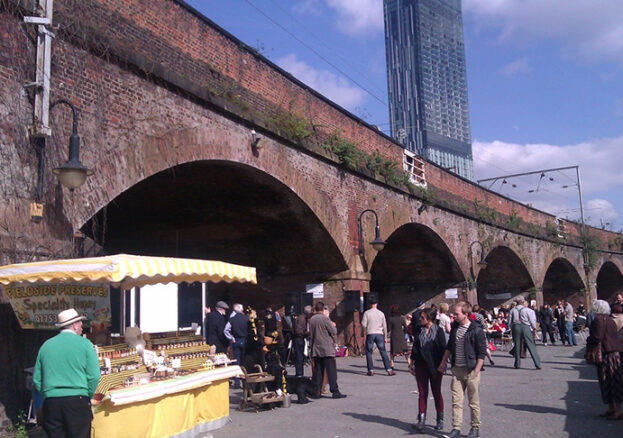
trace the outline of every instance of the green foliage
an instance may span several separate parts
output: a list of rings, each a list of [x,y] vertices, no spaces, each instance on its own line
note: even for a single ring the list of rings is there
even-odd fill
[[[477,217],[482,221],[490,223],[495,223],[497,219],[497,212],[495,209],[483,204],[480,200],[474,200],[474,210]]]
[[[511,211],[510,215],[507,217],[506,222],[509,228],[517,228],[522,221],[522,220],[517,211],[513,208]]]
[[[14,438],[26,438],[28,437],[26,425],[27,421],[26,415],[24,411],[20,411],[16,422],[8,426],[7,429],[8,432],[13,433]]]
[[[279,109],[271,114],[268,120],[276,129],[280,133],[292,139],[302,140],[308,138],[312,133],[311,127],[303,118],[292,112]]]
[[[545,226],[545,231],[547,236],[552,237],[557,237],[558,234],[556,225],[549,221],[546,221]]]
[[[475,281],[471,275],[467,277],[467,285],[469,290],[475,289],[476,285]]]
[[[534,224],[530,223],[526,223],[526,228],[529,234],[536,237],[540,236],[542,229],[539,225]]]
[[[384,157],[380,154],[378,150],[375,150],[372,154],[368,155],[366,153],[365,160],[365,165],[368,170],[374,174],[380,173],[383,167],[384,161],[385,161]]]
[[[355,144],[341,137],[336,133],[332,133],[321,145],[323,148],[331,152],[337,156],[340,163],[352,169],[356,169],[363,157],[363,153],[357,148]]]
[[[585,252],[585,261],[587,265],[588,269],[592,270],[596,267],[598,259],[597,251],[599,250],[601,246],[598,238],[596,234],[591,234],[586,227],[581,233],[580,238],[583,248]]]
[[[613,240],[608,241],[608,245],[610,249],[619,250],[623,250],[623,237],[619,236],[618,236]]]

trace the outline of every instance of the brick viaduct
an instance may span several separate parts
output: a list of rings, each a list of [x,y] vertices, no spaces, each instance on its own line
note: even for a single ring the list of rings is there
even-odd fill
[[[343,290],[377,291],[383,304],[399,303],[405,312],[419,300],[441,301],[447,288],[457,288],[459,297],[491,307],[521,292],[541,302],[570,296],[577,304],[598,296],[608,299],[623,289],[623,238],[618,234],[568,223],[564,238],[558,237],[554,217],[493,193],[429,163],[424,164],[427,187],[415,187],[402,179],[403,149],[390,138],[312,90],[179,0],[56,0],[50,97],[68,99],[80,110],[81,161],[96,170],[83,186],[71,193],[59,185],[50,170],[65,160],[71,117],[61,106],[51,111],[52,136],[46,142],[43,178],[43,219],[39,224],[30,220],[29,204],[34,200],[38,172],[37,152],[27,134],[32,121],[32,90],[23,85],[33,80],[35,66],[34,29],[23,24],[23,15],[33,15],[13,0],[0,0],[0,151],[3,165],[0,169],[0,264],[89,255],[102,251],[220,259],[258,267],[259,284],[255,288],[215,285],[211,298],[262,304],[282,302],[284,293],[299,290],[309,283],[324,283],[325,301],[329,304],[345,338],[350,336],[353,316],[343,308]],[[21,369],[32,364],[39,342],[50,334],[21,332],[6,301],[0,305],[0,347],[3,357],[14,357],[17,363],[2,365],[1,404],[7,404],[8,394],[20,401]],[[365,242],[359,255],[358,218],[365,209],[375,210],[386,246],[379,254]],[[374,215],[362,215],[364,242],[373,239]],[[253,147],[252,129],[263,139]],[[476,264],[482,255],[488,267]]]

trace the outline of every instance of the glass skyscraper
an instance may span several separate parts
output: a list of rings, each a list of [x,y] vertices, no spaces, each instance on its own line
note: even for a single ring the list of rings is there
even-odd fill
[[[462,20],[461,0],[384,0],[385,35],[391,134],[408,149],[470,180],[474,180],[469,117],[465,57]]]

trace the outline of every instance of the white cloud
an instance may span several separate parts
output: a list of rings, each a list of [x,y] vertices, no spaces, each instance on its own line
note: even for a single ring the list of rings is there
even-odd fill
[[[599,225],[599,218],[615,220],[621,217],[619,210],[623,204],[623,172],[619,169],[623,159],[623,136],[615,138],[605,138],[573,145],[525,144],[515,144],[498,141],[488,142],[473,141],[474,168],[477,180],[512,174],[579,165],[582,191],[584,196],[585,216],[593,218],[593,224]],[[525,203],[531,203],[535,208],[574,219],[579,218],[579,204],[575,169],[562,171],[549,172],[543,177],[538,173],[534,175],[508,178],[507,184],[502,184],[502,180],[483,183],[486,188],[493,184],[490,188]]]
[[[601,60],[605,59],[619,63],[623,62],[623,2],[619,0],[601,0],[597,2],[581,0],[463,0],[463,8],[466,13],[474,16],[480,26],[499,28],[499,42],[538,42],[551,39],[559,41],[565,54],[591,60]]]
[[[276,63],[281,67],[312,88],[343,107],[351,111],[362,104],[365,98],[364,91],[357,87],[352,85],[346,80],[327,70],[318,70],[297,59],[295,54],[290,54],[277,60]]]
[[[305,0],[292,6],[292,10],[296,13],[301,14],[310,13],[316,15],[321,12],[321,8],[319,4],[320,0]]]
[[[383,0],[326,0],[328,6],[335,10],[338,15],[336,24],[339,30],[348,35],[353,36],[364,36],[372,31],[384,30]]]
[[[614,206],[610,201],[604,199],[597,198],[589,200],[586,204],[586,214],[592,218],[594,218],[592,222],[599,224],[601,223],[600,220],[603,220],[605,226],[606,222],[612,223],[619,218],[619,214]]]
[[[530,73],[532,69],[529,64],[528,59],[524,57],[516,60],[504,66],[500,69],[500,73],[501,73],[507,76],[513,76]]]

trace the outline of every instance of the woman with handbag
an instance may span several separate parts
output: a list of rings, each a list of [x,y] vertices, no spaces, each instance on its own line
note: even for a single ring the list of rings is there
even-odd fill
[[[419,315],[419,324],[415,331],[411,359],[410,372],[415,375],[419,393],[418,410],[418,423],[414,425],[415,429],[421,432],[425,427],[425,422],[428,398],[429,382],[433,394],[437,415],[435,429],[439,430],[443,428],[443,400],[441,392],[441,382],[443,374],[437,370],[442,360],[446,346],[446,339],[442,328],[435,323],[436,312],[429,308],[424,308]]]
[[[623,420],[623,412],[620,405],[623,400],[623,370],[621,362],[621,352],[623,348],[617,334],[617,326],[610,314],[610,306],[605,300],[594,300],[592,307],[595,317],[590,327],[590,335],[587,340],[587,348],[585,356],[587,362],[596,364],[597,368],[599,384],[603,402],[608,404],[609,409],[599,415],[610,420]]]

